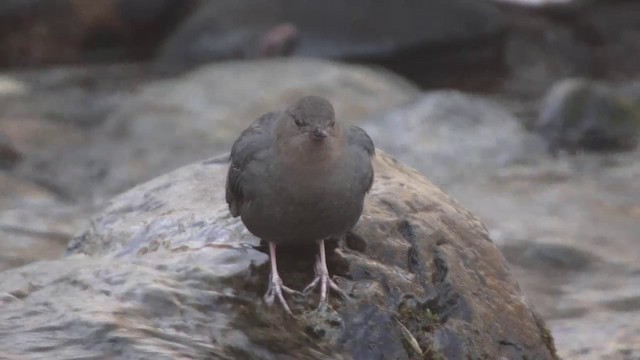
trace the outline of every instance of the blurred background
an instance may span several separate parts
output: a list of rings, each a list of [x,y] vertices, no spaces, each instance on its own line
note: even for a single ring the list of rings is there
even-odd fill
[[[419,170],[481,218],[505,256],[526,297],[545,318],[555,338],[560,357],[568,359],[640,359],[640,151],[637,147],[640,125],[640,2],[631,0],[520,1],[460,0],[354,0],[348,1],[236,0],[1,0],[0,9],[0,271],[39,260],[61,257],[69,239],[88,225],[88,217],[97,206],[115,194],[182,165],[226,151],[242,129],[262,113],[281,108],[304,94],[328,96],[340,117],[366,128],[378,147]]]

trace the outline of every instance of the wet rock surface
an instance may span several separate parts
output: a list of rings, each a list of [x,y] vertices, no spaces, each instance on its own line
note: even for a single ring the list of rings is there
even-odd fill
[[[231,219],[222,197],[227,164],[217,158],[190,165],[145,183],[109,201],[93,218],[90,226],[70,243],[66,258],[0,273],[3,308],[0,334],[12,341],[4,342],[1,351],[20,357],[42,347],[49,348],[49,355],[86,356],[101,354],[139,358],[151,356],[161,358],[212,356],[216,358],[351,358],[356,359],[389,358],[408,359],[426,357],[554,358],[553,343],[545,327],[524,301],[498,249],[494,246],[481,222],[417,173],[382,153],[375,159],[376,179],[363,218],[346,240],[338,241],[329,258],[329,267],[350,295],[350,299],[331,298],[331,311],[320,315],[306,301],[295,306],[302,319],[294,321],[277,308],[266,308],[261,299],[269,269],[267,256],[258,246],[260,241],[248,233],[237,219]],[[301,288],[312,276],[313,253],[302,251],[281,254],[284,280],[293,288]],[[57,329],[55,338],[45,329]]]
[[[361,125],[371,133],[379,146],[424,173],[433,175],[434,182],[444,188],[463,203],[486,224],[492,237],[501,248],[526,295],[547,320],[553,333],[562,358],[625,359],[634,357],[638,350],[636,339],[640,331],[637,325],[640,314],[636,306],[640,253],[637,246],[640,229],[640,188],[635,180],[640,173],[640,153],[637,149],[626,153],[583,154],[553,158],[548,156],[540,142],[533,139],[517,119],[500,110],[493,101],[458,93],[430,93],[412,103],[394,110],[382,117],[374,117]]]

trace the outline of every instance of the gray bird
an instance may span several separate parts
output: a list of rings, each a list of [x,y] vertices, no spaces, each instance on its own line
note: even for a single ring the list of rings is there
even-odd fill
[[[325,256],[324,240],[333,237],[341,237],[354,227],[362,213],[365,195],[371,188],[374,176],[372,164],[375,148],[371,138],[360,127],[343,125],[335,119],[334,108],[328,100],[317,96],[306,96],[281,113],[267,113],[259,118],[243,131],[232,147],[226,186],[226,200],[232,215],[240,218],[251,233],[269,243],[271,265],[270,284],[264,300],[271,306],[276,296],[287,312],[292,313],[283,296],[283,292],[294,294],[299,292],[284,286],[277,269],[276,252],[277,245],[298,244],[318,242],[319,254],[315,267],[316,273],[315,279],[304,290],[305,294],[320,284],[320,308],[327,306],[327,286],[344,295],[342,291],[329,276]]]

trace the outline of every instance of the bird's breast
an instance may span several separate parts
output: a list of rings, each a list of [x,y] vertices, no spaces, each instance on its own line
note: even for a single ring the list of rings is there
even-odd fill
[[[274,165],[259,179],[252,181],[254,187],[250,207],[245,209],[243,219],[253,233],[263,238],[278,242],[307,241],[314,241],[330,236],[338,236],[354,226],[361,214],[365,192],[362,188],[358,175],[344,163],[339,162],[328,168],[302,171],[291,171],[285,167]]]

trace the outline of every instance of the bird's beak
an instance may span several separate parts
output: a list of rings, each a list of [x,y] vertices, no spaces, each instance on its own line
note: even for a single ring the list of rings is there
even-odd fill
[[[327,137],[328,135],[326,131],[318,128],[317,128],[313,130],[311,134],[313,138],[313,139],[320,140],[321,140]]]

